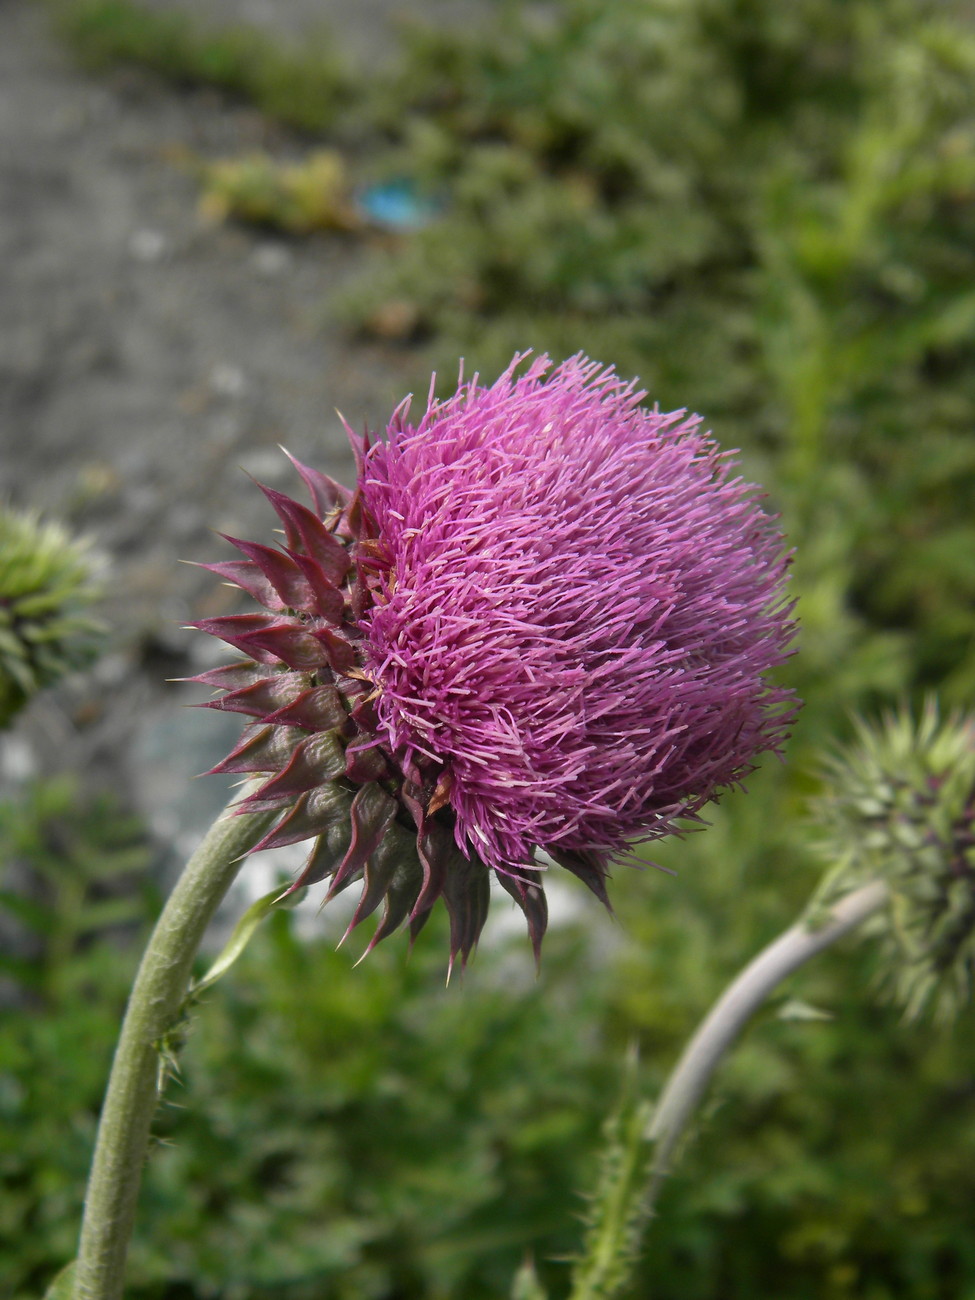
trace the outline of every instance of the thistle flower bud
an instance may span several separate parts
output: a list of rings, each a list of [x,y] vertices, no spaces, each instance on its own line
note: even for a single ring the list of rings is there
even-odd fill
[[[97,643],[98,625],[83,612],[96,597],[92,562],[83,543],[71,537],[58,523],[40,523],[34,516],[0,508],[0,727],[6,727],[33,694],[93,658]]]
[[[795,709],[791,693],[768,685],[766,671],[786,657],[794,628],[783,592],[787,560],[778,531],[695,417],[644,410],[641,393],[582,357],[550,370],[544,357],[516,376],[517,360],[490,389],[470,381],[411,425],[408,402],[396,412],[383,442],[355,441],[360,473],[354,494],[295,461],[313,508],[263,487],[285,530],[283,549],[228,537],[245,559],[205,566],[251,594],[267,612],[204,620],[196,625],[235,646],[247,658],[197,679],[225,691],[211,706],[252,716],[241,745],[215,771],[266,775],[241,808],[283,813],[263,847],[314,838],[311,856],[294,887],[332,878],[327,897],[362,879],[353,926],[384,904],[370,947],[406,920],[415,935],[440,897],[451,915],[451,955],[467,960],[487,916],[491,873],[523,909],[537,955],[547,919],[538,850],[580,878],[605,904],[608,865],[637,839],[658,837],[752,770],[758,753],[778,749]]]
[[[855,743],[829,761],[824,793],[815,806],[820,849],[833,866],[816,901],[829,906],[836,898],[871,879],[883,880],[890,890],[890,904],[867,923],[863,930],[879,939],[882,953],[881,981],[912,1018],[932,1002],[939,1017],[951,1016],[970,995],[975,964],[975,719],[957,713],[942,721],[934,702],[928,702],[916,723],[908,710],[888,714],[878,727],[859,721]]]

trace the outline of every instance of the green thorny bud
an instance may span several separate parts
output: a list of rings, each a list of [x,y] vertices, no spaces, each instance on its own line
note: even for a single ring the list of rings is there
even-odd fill
[[[878,938],[883,955],[881,982],[913,1018],[932,1002],[939,1018],[949,1018],[970,995],[975,964],[975,718],[957,713],[942,721],[934,702],[928,702],[917,722],[906,709],[886,716],[878,727],[859,722],[855,744],[828,760],[825,791],[815,807],[821,848],[834,866],[814,900],[813,910],[831,906],[839,897],[869,880],[880,879],[887,885],[891,901],[866,924],[864,933]]]
[[[41,523],[34,516],[0,507],[0,727],[6,727],[33,694],[92,659],[97,643],[97,626],[84,612],[98,594],[93,582],[93,565],[83,542],[74,539],[57,523]]]

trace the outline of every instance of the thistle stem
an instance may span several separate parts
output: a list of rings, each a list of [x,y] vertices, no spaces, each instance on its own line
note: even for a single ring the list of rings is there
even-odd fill
[[[241,859],[273,822],[275,814],[230,815],[228,810],[213,824],[186,865],[165,906],[147,946],[132,989],[118,1041],[101,1116],[86,1196],[72,1300],[119,1300],[123,1290],[125,1261],[135,1216],[136,1203],[158,1097],[160,1046],[179,1019],[191,974],[192,964],[205,930],[241,867]]]
[[[888,900],[888,887],[880,880],[868,883],[847,895],[831,909],[825,922],[813,928],[803,920],[792,926],[757,955],[733,980],[699,1026],[666,1083],[646,1135],[655,1146],[647,1190],[647,1212],[651,1211],[662,1183],[670,1168],[673,1154],[688,1121],[701,1100],[717,1066],[748,1020],[780,982],[809,960],[861,924]]]
[[[671,1166],[673,1155],[687,1124],[704,1095],[715,1070],[749,1019],[778,985],[803,964],[865,921],[888,901],[888,887],[879,880],[856,889],[832,907],[820,925],[801,919],[760,952],[733,980],[698,1027],[668,1079],[649,1124],[616,1135],[615,1163],[594,1198],[595,1213],[585,1251],[573,1271],[569,1300],[613,1300],[622,1294],[637,1259],[643,1227],[652,1215],[659,1190]]]

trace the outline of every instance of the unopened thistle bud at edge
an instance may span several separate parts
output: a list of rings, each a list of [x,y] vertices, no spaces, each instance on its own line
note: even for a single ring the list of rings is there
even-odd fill
[[[880,981],[913,1018],[931,1003],[940,1018],[951,1016],[971,995],[975,974],[975,718],[958,714],[941,719],[934,703],[929,701],[916,722],[907,710],[889,714],[876,726],[859,721],[855,741],[828,761],[824,791],[815,807],[819,849],[832,868],[813,904],[817,910],[872,879],[883,880],[889,888],[889,904],[868,922],[864,932],[880,940]]]
[[[245,658],[197,678],[224,693],[209,706],[251,716],[240,745],[214,771],[265,777],[239,807],[282,813],[260,848],[311,839],[311,855],[293,887],[330,879],[327,898],[361,880],[352,927],[383,906],[370,947],[406,921],[415,936],[441,897],[450,915],[451,955],[467,960],[487,916],[491,873],[524,910],[536,955],[547,925],[539,851],[580,878],[605,903],[608,866],[637,841],[662,836],[753,769],[758,755],[778,749],[796,712],[792,692],[769,684],[766,674],[789,654],[794,627],[784,589],[788,560],[778,528],[694,415],[645,410],[636,387],[580,355],[552,369],[543,357],[518,373],[519,357],[490,388],[473,379],[411,423],[409,401],[397,409],[382,441],[355,440],[359,477],[353,493],[296,461],[311,507],[263,487],[285,530],[281,547],[228,538],[245,558],[205,566],[252,595],[264,611],[203,620],[195,625],[233,645]]]
[[[98,598],[98,564],[82,539],[71,536],[62,526],[0,505],[0,728],[6,728],[34,694],[95,658],[101,638],[101,626],[88,615],[88,609]]]

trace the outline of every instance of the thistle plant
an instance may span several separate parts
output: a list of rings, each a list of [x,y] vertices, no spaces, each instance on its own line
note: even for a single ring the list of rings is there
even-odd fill
[[[354,439],[359,475],[352,491],[295,460],[311,504],[262,488],[284,528],[281,545],[230,538],[244,558],[205,566],[253,597],[262,609],[197,623],[238,650],[239,658],[196,679],[219,692],[207,705],[248,718],[241,741],[215,771],[241,774],[250,784],[205,837],[174,890],[146,951],[125,1018],[100,1125],[76,1268],[53,1293],[81,1300],[117,1300],[154,1107],[193,990],[189,983],[196,946],[244,856],[253,849],[310,841],[309,857],[290,887],[252,906],[200,989],[224,972],[272,905],[327,879],[326,900],[355,882],[362,886],[349,929],[383,907],[370,947],[404,924],[415,937],[440,898],[450,916],[450,961],[469,959],[486,919],[492,876],[521,906],[537,956],[545,928],[544,873],[552,863],[577,875],[606,906],[608,869],[742,781],[762,753],[778,750],[797,707],[790,691],[769,683],[769,672],[788,656],[794,627],[785,590],[788,558],[775,523],[693,416],[644,409],[642,392],[579,356],[553,369],[544,357],[519,370],[520,357],[490,388],[473,379],[412,423],[404,402],[380,440]],[[885,978],[914,1014],[928,1001],[948,1011],[970,987],[975,946],[975,724],[959,716],[941,723],[930,707],[916,725],[905,712],[860,732],[857,745],[834,759],[817,815],[831,871],[803,915],[734,979],[695,1032],[653,1109],[636,1094],[632,1069],[619,1112],[607,1127],[607,1150],[569,1300],[609,1300],[623,1293],[677,1147],[718,1065],[754,1011],[798,967],[858,927],[878,935]],[[543,1300],[530,1260],[515,1279],[515,1295]]]
[[[516,361],[491,388],[471,380],[411,424],[409,402],[398,409],[382,441],[355,440],[360,475],[353,495],[297,461],[313,508],[263,488],[285,528],[283,548],[229,538],[245,559],[206,566],[251,594],[266,610],[196,623],[248,657],[197,679],[225,692],[209,706],[253,717],[238,748],[214,770],[263,776],[240,810],[281,814],[259,848],[312,839],[311,855],[294,888],[331,878],[328,898],[361,878],[362,890],[350,929],[384,904],[370,947],[407,920],[414,936],[440,897],[451,915],[451,957],[467,961],[487,916],[491,873],[523,909],[537,956],[547,922],[541,855],[576,875],[606,904],[608,867],[635,842],[660,837],[750,772],[759,753],[778,748],[795,711],[791,693],[766,679],[787,654],[794,629],[784,591],[787,560],[775,525],[694,416],[643,409],[645,393],[579,356],[553,370],[543,357],[518,374]]]
[[[97,648],[98,626],[86,611],[98,595],[93,560],[84,543],[72,537],[60,524],[42,522],[33,515],[0,507],[0,728],[8,726],[19,711],[36,692],[90,661]]]
[[[74,1284],[76,1300],[115,1300],[121,1293],[126,1246],[160,1077],[159,1062],[185,1009],[191,963],[206,924],[249,850],[310,841],[308,861],[286,893],[329,879],[326,900],[356,881],[362,888],[349,929],[383,906],[370,947],[406,922],[414,937],[441,898],[450,916],[450,961],[468,959],[485,924],[492,876],[522,908],[537,957],[546,925],[543,873],[552,862],[578,876],[605,905],[610,864],[633,853],[633,844],[665,835],[751,771],[759,755],[779,749],[795,711],[795,698],[767,676],[789,653],[794,627],[785,590],[788,559],[776,524],[694,416],[643,408],[644,393],[582,356],[558,366],[518,358],[490,388],[473,378],[442,403],[432,397],[415,425],[405,401],[378,442],[353,438],[359,476],[352,492],[295,460],[311,504],[262,488],[284,528],[281,546],[229,538],[244,558],[205,566],[252,596],[263,609],[196,623],[240,651],[240,658],[197,679],[221,692],[209,705],[250,717],[240,744],[213,770],[248,777],[252,784],[208,834],[175,888],[143,958],[124,1023],[99,1129]]]

